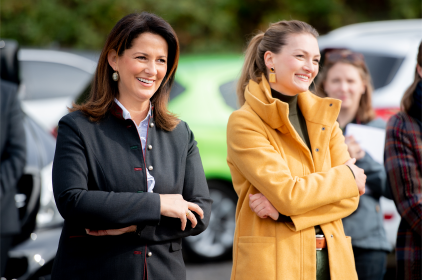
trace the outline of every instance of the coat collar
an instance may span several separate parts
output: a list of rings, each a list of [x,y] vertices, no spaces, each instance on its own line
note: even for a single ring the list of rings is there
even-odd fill
[[[293,128],[288,119],[289,109],[288,104],[272,97],[270,85],[263,74],[259,84],[252,80],[250,80],[248,85],[245,90],[245,97],[246,101],[251,107],[254,112],[258,114],[260,118],[272,128],[281,130],[283,133],[283,125],[291,126],[289,130]],[[298,104],[306,121],[320,124],[330,126],[334,125],[340,110],[341,102],[342,101],[330,98],[321,98],[310,92],[306,91],[298,94]]]

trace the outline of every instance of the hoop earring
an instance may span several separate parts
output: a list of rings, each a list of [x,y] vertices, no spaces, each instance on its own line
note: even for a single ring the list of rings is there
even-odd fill
[[[117,82],[119,79],[119,75],[117,71],[115,71],[112,75],[112,79]]]
[[[276,76],[274,67],[271,67],[270,69],[271,73],[269,75],[269,82],[272,83],[276,83]]]

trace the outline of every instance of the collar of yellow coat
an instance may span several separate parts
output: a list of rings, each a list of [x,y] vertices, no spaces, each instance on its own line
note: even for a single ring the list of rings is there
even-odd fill
[[[272,97],[270,85],[263,74],[261,81],[259,84],[252,80],[250,80],[248,85],[245,90],[245,96],[246,102],[250,105],[254,112],[258,114],[261,119],[274,129],[278,129],[283,132],[285,132],[284,125],[291,125],[288,118],[289,110],[288,104]],[[306,91],[298,94],[298,103],[302,113],[306,121],[320,124],[330,126],[334,125],[340,110],[341,102],[342,101],[330,98],[321,98],[310,92]]]

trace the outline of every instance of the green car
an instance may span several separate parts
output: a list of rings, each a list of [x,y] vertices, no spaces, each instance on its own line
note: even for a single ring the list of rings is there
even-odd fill
[[[237,107],[236,84],[243,62],[243,55],[190,55],[192,56],[181,56],[175,80],[170,96],[169,109],[188,124],[195,136],[197,142],[210,191],[210,195],[213,200],[211,219],[207,230],[200,235],[188,237],[184,241],[184,248],[190,260],[207,261],[219,260],[231,256],[235,223],[235,212],[237,200],[237,196],[233,189],[230,172],[226,160],[227,155],[226,138],[226,128],[229,116]]]

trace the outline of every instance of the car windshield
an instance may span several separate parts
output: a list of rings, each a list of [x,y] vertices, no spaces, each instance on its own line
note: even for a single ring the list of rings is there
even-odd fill
[[[377,89],[385,86],[389,84],[393,79],[397,73],[401,65],[405,58],[377,54],[373,53],[365,52],[360,52],[364,55],[365,61],[370,72],[374,88]]]
[[[23,99],[28,100],[42,99],[62,97],[74,97],[82,92],[90,80],[92,75],[80,69],[67,65],[56,63],[33,61],[20,61],[21,78],[24,85],[26,93]]]

